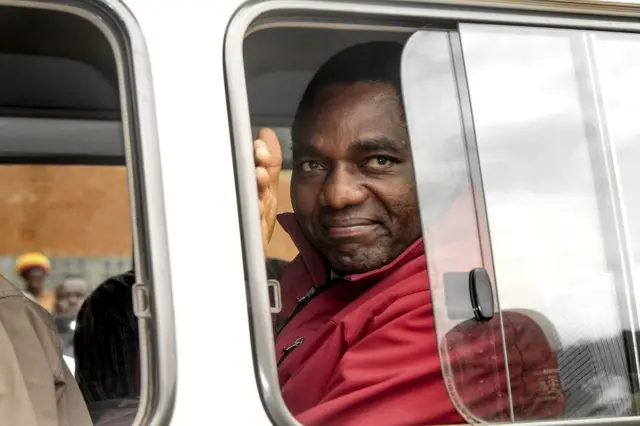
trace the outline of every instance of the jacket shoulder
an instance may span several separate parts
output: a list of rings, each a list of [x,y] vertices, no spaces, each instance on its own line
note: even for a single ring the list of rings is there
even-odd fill
[[[26,298],[23,293],[8,280],[0,275],[0,300],[4,298],[11,297],[21,296]]]
[[[0,333],[4,340],[3,344],[13,349],[0,354],[1,361],[14,377],[10,388],[23,392],[21,398],[31,399],[31,404],[24,404],[21,411],[12,407],[11,412],[6,413],[0,408],[3,420],[11,413],[13,419],[28,414],[32,420],[29,424],[50,424],[86,426],[91,424],[84,402],[73,377],[63,361],[59,338],[53,317],[43,308],[27,297],[7,280],[0,276]],[[51,415],[57,416],[57,423],[52,423],[55,419]],[[11,422],[9,424],[27,424]],[[5,383],[0,383],[1,388]]]
[[[9,316],[9,311],[16,321],[22,321],[25,317],[29,319],[30,325],[34,328],[38,328],[45,324],[47,329],[54,333],[48,337],[57,342],[57,334],[55,322],[50,313],[35,301],[28,297],[8,280],[0,275],[0,308],[5,314],[0,316],[5,317],[5,321]]]

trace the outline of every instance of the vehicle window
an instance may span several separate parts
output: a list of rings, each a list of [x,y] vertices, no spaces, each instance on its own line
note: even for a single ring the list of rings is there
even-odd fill
[[[278,21],[276,12],[252,23],[243,40],[231,31],[243,25],[233,21],[226,44],[227,84],[236,91],[230,102],[252,330],[265,407],[278,424],[315,424],[351,423],[420,424],[501,423],[607,418],[626,421],[637,412],[639,358],[637,298],[635,285],[639,232],[633,217],[638,204],[634,173],[637,88],[634,51],[639,47],[636,35],[569,29],[461,23],[403,18],[399,6],[397,18],[377,21],[311,15],[308,22]],[[509,22],[525,22],[524,14]],[[271,321],[266,321],[269,300]]]
[[[47,423],[57,418],[59,423],[83,426],[108,424],[118,417],[119,424],[133,424],[139,408],[152,408],[144,397],[156,398],[158,381],[172,380],[166,374],[157,378],[157,347],[150,344],[174,338],[170,329],[157,341],[158,321],[151,327],[147,319],[156,313],[135,308],[150,305],[148,284],[154,265],[146,256],[153,239],[163,238],[163,229],[154,229],[154,237],[141,240],[140,235],[149,235],[149,218],[158,214],[159,203],[142,198],[146,190],[143,177],[154,167],[143,167],[139,133],[129,125],[149,126],[148,106],[136,108],[139,87],[117,70],[126,69],[131,61],[130,45],[137,31],[122,21],[126,17],[118,7],[101,16],[60,4],[50,11],[44,3],[35,8],[0,7],[0,182],[0,221],[2,240],[0,247],[0,346],[9,348],[0,359],[2,370],[15,372],[0,379],[13,378],[0,386],[11,390],[17,400],[0,403],[0,417],[9,424]],[[120,29],[126,27],[129,44],[120,43]],[[157,150],[153,140],[147,140],[146,152]],[[153,281],[161,293],[165,277]],[[135,57],[145,61],[144,48]],[[163,257],[164,244],[156,252]]]
[[[522,389],[528,385],[539,387],[531,404],[557,399],[565,418],[632,416],[633,394],[637,392],[637,320],[634,281],[634,205],[635,193],[633,172],[635,121],[628,118],[637,97],[636,83],[632,81],[633,63],[624,59],[638,44],[636,36],[565,30],[536,29],[464,24],[457,32],[441,33],[422,31],[411,37],[403,58],[403,84],[414,159],[440,347],[453,399],[468,416],[490,421],[496,420],[467,382],[470,371],[484,380],[510,383],[505,396],[500,388],[493,392],[496,401],[506,401],[504,417],[519,420],[545,419],[546,410],[532,410]],[[469,294],[477,268],[485,271],[491,283],[486,298],[496,306],[494,318],[478,320]],[[491,355],[496,362],[460,360],[459,348],[477,347],[477,340],[493,337],[492,322],[501,328],[502,346]],[[523,334],[544,333],[551,351],[536,353],[540,358],[529,377],[522,368],[523,357],[533,353]],[[472,324],[462,328],[469,334],[451,333],[470,319]],[[528,323],[516,322],[524,315]]]
[[[262,233],[268,243],[264,254],[247,272],[257,275],[265,262],[268,293],[271,303],[271,331],[276,357],[268,354],[277,369],[281,394],[290,413],[302,424],[381,421],[415,424],[456,424],[478,419],[495,422],[558,418],[565,414],[554,337],[527,313],[504,315],[511,321],[515,341],[506,342],[507,353],[536,350],[538,357],[528,357],[517,364],[508,362],[503,346],[503,331],[498,314],[477,327],[468,297],[469,271],[475,270],[480,302],[493,306],[497,292],[492,288],[493,269],[482,262],[487,257],[488,230],[479,230],[473,199],[478,180],[470,180],[457,74],[450,49],[452,33],[446,30],[419,31],[404,45],[409,35],[405,33],[295,29],[254,32],[246,41],[247,87],[252,127],[256,175],[268,176],[269,184],[258,182]],[[446,146],[419,144],[413,148],[414,159],[426,157],[431,176],[414,173],[406,125],[410,125],[411,141],[429,138],[451,142]],[[270,254],[285,240],[294,243],[298,256],[274,275]],[[299,91],[261,88],[259,82],[279,80],[269,73],[286,74],[295,82],[305,81]],[[448,247],[425,250],[421,228],[432,239],[431,225],[447,220],[449,226],[436,237]],[[421,108],[419,117],[403,113],[400,87],[401,71],[423,76],[426,68],[430,78],[404,78],[406,109]],[[503,379],[510,368],[528,371],[517,385]],[[269,240],[269,216],[276,205],[280,225]],[[299,42],[308,45],[319,39],[326,40],[317,50],[300,52]],[[267,63],[262,55],[247,56],[249,50],[273,52]],[[384,417],[400,406],[404,407],[402,419]],[[429,396],[435,402],[427,409],[419,401]],[[466,238],[451,242],[451,230]],[[445,280],[427,274],[443,270]],[[422,184],[434,189],[426,195]],[[417,135],[421,128],[428,129],[428,134]],[[413,382],[422,384],[406,392]],[[474,361],[486,358],[487,362],[474,365]],[[290,175],[285,163],[291,157]],[[451,204],[458,206],[451,218]],[[416,131],[412,118],[421,123]]]

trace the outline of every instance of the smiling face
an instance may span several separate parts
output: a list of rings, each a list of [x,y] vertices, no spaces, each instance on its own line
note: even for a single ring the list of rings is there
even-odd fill
[[[366,272],[386,265],[420,237],[421,230],[408,135],[404,123],[400,100],[393,86],[382,83],[331,84],[320,91],[312,108],[295,127],[293,148],[295,165],[292,177],[291,193],[294,212],[307,238],[336,271],[347,274]]]

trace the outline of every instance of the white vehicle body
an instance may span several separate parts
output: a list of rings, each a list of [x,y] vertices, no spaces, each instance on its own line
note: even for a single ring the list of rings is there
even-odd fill
[[[149,269],[142,277],[137,314],[153,326],[141,329],[149,341],[143,345],[142,354],[153,362],[143,364],[143,403],[149,403],[149,411],[142,410],[137,420],[154,425],[201,425],[208,424],[267,425],[293,421],[292,415],[276,410],[268,415],[266,408],[282,403],[278,388],[274,390],[275,362],[258,357],[274,348],[262,332],[268,329],[269,311],[248,310],[248,300],[267,300],[266,289],[261,293],[249,292],[249,281],[266,277],[262,271],[255,271],[258,242],[243,241],[241,230],[254,236],[259,229],[257,204],[252,206],[243,201],[250,195],[251,128],[247,124],[246,87],[241,87],[245,76],[228,72],[242,68],[237,49],[251,20],[271,10],[291,8],[305,11],[322,10],[328,3],[333,14],[343,14],[346,26],[356,10],[373,15],[394,15],[397,8],[404,17],[444,17],[457,14],[465,19],[475,21],[579,27],[585,16],[595,17],[601,28],[614,28],[615,16],[640,18],[640,7],[615,3],[549,1],[545,2],[391,1],[373,3],[273,0],[251,4],[238,0],[182,0],[176,3],[153,0],[94,0],[110,9],[125,25],[131,49],[133,88],[137,104],[134,118],[129,110],[124,124],[135,127],[142,144],[144,198],[135,201],[144,204],[146,229],[137,233],[136,249],[152,248],[145,261],[136,259],[139,270]],[[0,4],[52,8],[82,15],[100,25],[93,12],[82,13],[82,6],[68,6],[62,2],[0,0]],[[561,422],[556,424],[640,424],[640,420],[603,418]],[[147,289],[151,306],[143,306]],[[454,6],[471,6],[456,13]],[[620,27],[633,28],[631,20]],[[517,14],[529,10],[527,18]],[[233,133],[243,138],[233,141]],[[245,210],[241,220],[239,205]]]

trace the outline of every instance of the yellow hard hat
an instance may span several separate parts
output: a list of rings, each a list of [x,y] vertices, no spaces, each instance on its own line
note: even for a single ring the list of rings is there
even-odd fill
[[[30,268],[37,267],[44,269],[47,272],[49,272],[51,266],[50,261],[46,256],[40,253],[28,253],[19,257],[16,263],[16,273],[21,274],[26,270]]]

